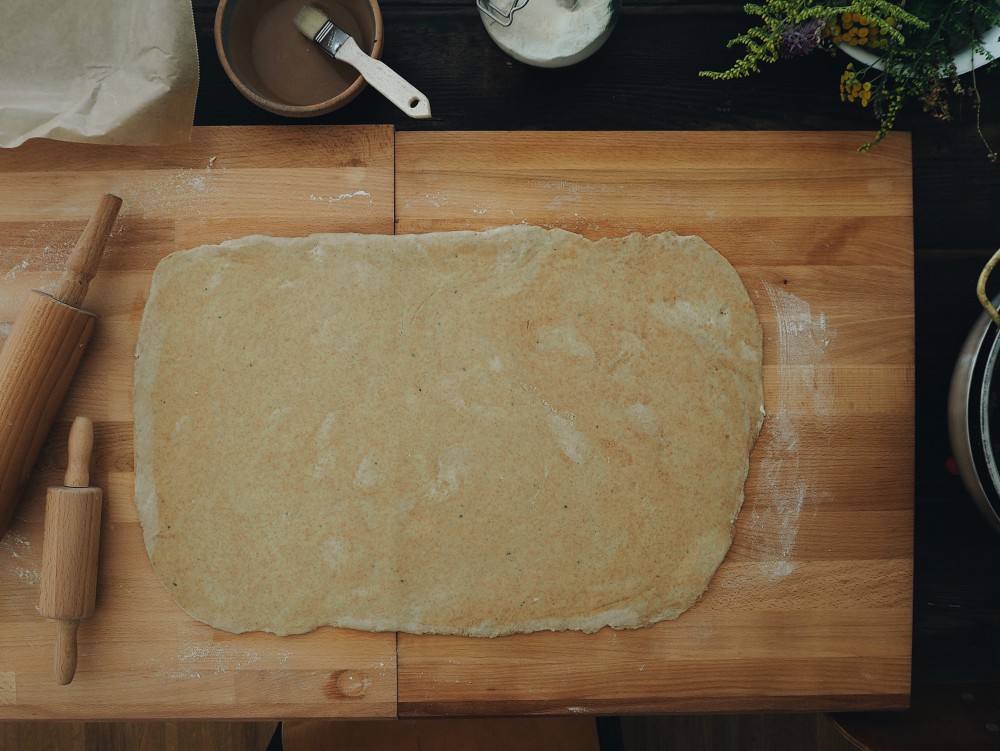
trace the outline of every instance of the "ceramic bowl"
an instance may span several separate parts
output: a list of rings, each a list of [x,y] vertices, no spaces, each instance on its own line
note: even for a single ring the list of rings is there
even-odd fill
[[[955,55],[953,60],[956,67],[955,74],[962,75],[989,63],[993,57],[1000,56],[1000,27],[993,27],[984,34],[981,41],[989,55],[985,55],[968,47]],[[865,66],[870,66],[881,71],[885,68],[880,56],[863,47],[846,44],[838,45],[843,52]]]
[[[312,3],[308,0],[220,0],[215,21],[215,42],[218,55],[225,71],[235,86],[248,100],[268,111],[289,117],[313,117],[339,109],[355,98],[364,89],[365,81],[354,68],[329,56],[317,44],[303,36],[294,25],[293,18],[304,5],[313,4],[324,11],[331,21],[349,33],[363,50],[374,58],[380,58],[383,41],[383,23],[377,0],[322,0]]]

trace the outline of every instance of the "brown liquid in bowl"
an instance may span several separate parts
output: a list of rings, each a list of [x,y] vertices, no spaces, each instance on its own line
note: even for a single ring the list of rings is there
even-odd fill
[[[247,0],[234,9],[228,47],[233,66],[243,83],[263,97],[291,105],[314,105],[328,100],[344,92],[360,76],[354,68],[331,57],[316,44],[302,35],[293,23],[294,16],[310,0]],[[374,23],[369,6],[364,0],[338,0],[337,4],[318,5],[335,24],[351,35],[362,49],[370,54],[374,45]]]

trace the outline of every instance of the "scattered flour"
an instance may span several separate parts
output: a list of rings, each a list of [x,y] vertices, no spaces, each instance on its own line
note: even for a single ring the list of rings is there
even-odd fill
[[[13,571],[20,579],[24,581],[30,586],[36,586],[39,584],[41,577],[41,572],[38,570],[17,566],[13,567]]]
[[[10,531],[0,539],[0,550],[8,551],[13,550],[18,547],[27,548],[31,548],[31,541],[26,537],[14,531]]]
[[[263,655],[256,649],[217,645],[212,643],[192,641],[186,643],[173,659],[164,661],[157,658],[147,657],[138,660],[138,664],[159,679],[188,680],[201,679],[205,676],[220,675],[250,668],[274,656],[281,665],[287,664],[293,653],[288,649],[282,648]]]
[[[765,428],[771,436],[765,454],[760,463],[761,487],[773,489],[770,502],[761,508],[755,505],[751,512],[751,528],[757,534],[765,559],[761,565],[763,575],[772,580],[784,579],[795,571],[796,564],[790,559],[795,547],[801,512],[810,489],[802,475],[799,453],[799,434],[795,416],[786,405],[794,399],[801,401],[801,388],[794,378],[797,374],[805,386],[808,402],[819,414],[828,413],[832,405],[833,389],[829,374],[820,377],[819,371],[825,360],[827,349],[835,333],[829,329],[824,313],[813,316],[809,303],[781,287],[764,282],[764,287],[775,314],[777,333],[778,362],[780,373],[777,406],[768,413]]]
[[[312,202],[320,202],[333,203],[354,198],[367,198],[369,204],[372,203],[372,197],[369,192],[362,190],[355,191],[341,194],[337,196],[326,196],[315,194],[310,194],[309,199]]]
[[[425,199],[433,206],[439,208],[450,202],[449,196],[440,194],[426,194]]]
[[[824,312],[813,317],[809,303],[784,289],[765,282],[764,286],[775,312],[778,331],[779,364],[783,372],[797,371],[801,380],[811,393],[812,405],[819,414],[827,414],[832,407],[833,387],[829,371],[820,367],[824,363],[827,349],[835,333],[828,328]],[[781,395],[783,403],[788,392],[796,390],[784,376],[781,380],[781,387],[786,393]]]
[[[4,277],[4,281],[11,281],[15,279],[20,272],[27,269],[30,265],[28,260],[24,259],[9,270]]]
[[[209,643],[190,643],[177,655],[177,659],[182,663],[197,662],[210,662],[213,666],[214,673],[218,674],[233,670],[239,670],[244,669],[260,661],[262,657],[257,650],[244,648],[221,646]],[[200,675],[190,676],[186,675],[181,677],[200,677]]]
[[[123,199],[123,213],[140,206],[156,207],[157,213],[199,212],[205,201],[215,197],[219,181],[227,171],[227,167],[215,168],[211,157],[204,168],[192,168],[144,171],[141,178],[111,187],[111,191]]]
[[[40,563],[29,539],[16,531],[9,531],[0,541],[0,555],[9,561],[8,571],[30,586],[38,586],[41,578]]]

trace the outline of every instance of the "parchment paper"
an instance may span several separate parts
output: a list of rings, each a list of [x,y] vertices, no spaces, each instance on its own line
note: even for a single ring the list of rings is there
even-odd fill
[[[198,79],[198,59],[190,0],[0,0],[0,147],[15,147],[32,138],[111,144],[163,144],[187,140],[191,130]]]

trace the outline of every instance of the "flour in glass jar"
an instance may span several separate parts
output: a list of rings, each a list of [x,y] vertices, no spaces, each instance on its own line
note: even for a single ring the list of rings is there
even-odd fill
[[[511,24],[505,27],[481,10],[481,16],[488,32],[499,47],[512,57],[522,62],[541,67],[562,67],[581,61],[600,48],[610,35],[617,17],[620,0],[527,0],[526,4],[514,11]],[[510,9],[512,3],[508,0],[493,4],[502,11]]]

